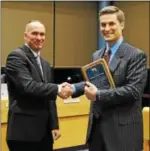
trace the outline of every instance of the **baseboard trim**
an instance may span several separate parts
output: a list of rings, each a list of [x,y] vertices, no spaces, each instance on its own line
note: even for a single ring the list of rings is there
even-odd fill
[[[74,151],[81,150],[88,149],[86,145],[78,145],[80,146],[76,146],[64,148],[54,149],[54,151]]]

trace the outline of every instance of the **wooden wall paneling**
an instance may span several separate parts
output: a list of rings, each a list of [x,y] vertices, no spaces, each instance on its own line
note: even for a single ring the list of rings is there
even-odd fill
[[[52,20],[53,14],[53,7],[52,2],[4,2],[5,1],[1,2],[2,10],[1,12],[2,18],[1,17],[2,23],[2,50],[2,56],[1,65],[5,65],[6,58],[9,52],[13,49],[17,47],[22,45],[24,42],[23,36],[25,28],[26,23],[30,20],[40,20],[46,27],[46,42],[44,47],[41,53],[42,56],[50,62],[53,63],[53,18]]]
[[[84,65],[90,62],[91,60],[92,53],[96,50],[97,44],[97,13],[96,8],[97,10],[96,2],[56,2],[55,27],[55,32],[56,30],[55,37],[55,67],[75,67]]]

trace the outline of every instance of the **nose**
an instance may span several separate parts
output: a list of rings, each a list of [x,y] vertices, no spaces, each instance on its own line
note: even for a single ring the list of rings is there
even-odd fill
[[[107,24],[105,27],[105,31],[109,31],[110,30],[110,26]]]
[[[41,40],[42,37],[39,33],[36,38],[39,40]]]

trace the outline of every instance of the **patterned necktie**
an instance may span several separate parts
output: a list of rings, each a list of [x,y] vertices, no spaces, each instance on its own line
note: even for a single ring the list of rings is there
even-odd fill
[[[43,72],[41,62],[39,54],[36,58],[37,63],[40,69],[42,76],[43,78]]]
[[[109,49],[105,51],[104,58],[107,64],[109,64],[110,57],[111,53],[111,50]]]

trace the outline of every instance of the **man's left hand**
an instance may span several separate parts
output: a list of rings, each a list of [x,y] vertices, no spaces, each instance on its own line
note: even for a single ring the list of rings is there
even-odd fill
[[[96,86],[89,82],[86,82],[84,90],[84,92],[87,98],[92,101],[95,101],[96,99],[97,90],[98,90],[96,87]]]
[[[52,130],[53,141],[54,140],[58,140],[56,139],[60,138],[61,134],[59,129],[56,129]]]

